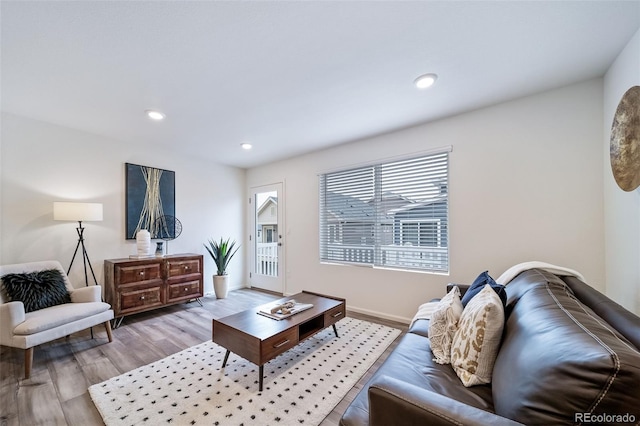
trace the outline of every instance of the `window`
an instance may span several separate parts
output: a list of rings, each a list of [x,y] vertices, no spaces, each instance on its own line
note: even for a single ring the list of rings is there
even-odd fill
[[[448,272],[448,160],[450,148],[445,151],[417,157],[355,168],[320,175],[320,257],[322,261],[440,272]]]
[[[404,245],[410,245],[426,247],[440,247],[442,239],[442,228],[440,224],[440,219],[422,220],[412,219],[401,221],[401,243]]]
[[[277,226],[273,225],[263,225],[264,235],[263,239],[264,237],[263,243],[272,243],[276,242],[275,234],[276,232]]]

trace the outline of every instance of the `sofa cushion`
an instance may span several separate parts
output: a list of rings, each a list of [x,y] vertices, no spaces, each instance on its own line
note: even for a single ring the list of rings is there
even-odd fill
[[[26,313],[57,305],[71,302],[70,295],[66,287],[66,283],[60,271],[56,269],[49,269],[40,271],[21,273],[12,273],[2,276],[2,280],[3,288],[7,295],[10,301],[22,301]]]
[[[490,285],[486,284],[484,288],[472,299],[465,308],[460,319],[458,329],[454,336],[451,352],[451,363],[455,371],[465,387],[490,383],[494,364],[500,344],[504,323],[504,309],[500,298]]]
[[[494,367],[492,387],[496,414],[529,424],[569,424],[580,423],[576,415],[593,414],[606,414],[613,415],[630,413],[640,420],[640,352],[606,322],[578,300],[562,280],[548,272],[533,269],[522,273],[507,286],[509,297],[503,342]],[[559,387],[568,391],[559,392]]]
[[[640,348],[640,318],[617,303],[607,297],[584,282],[573,276],[561,276],[561,278],[579,300],[588,306],[599,316],[611,325],[627,339],[637,348]]]
[[[432,361],[429,339],[413,333],[406,333],[401,339],[392,352],[380,367],[373,375],[369,382],[380,376],[385,375],[439,394],[487,411],[493,412],[491,388],[485,385],[468,388],[461,386],[460,381],[450,365],[441,365]],[[341,425],[361,425],[369,423],[369,407],[368,386],[365,386],[346,410],[341,421]]]
[[[409,333],[413,333],[424,337],[428,337],[428,332],[430,320],[422,319],[413,322],[413,324],[412,324],[407,332]]]
[[[13,331],[15,335],[29,335],[44,331],[98,314],[108,310],[111,308],[109,304],[102,302],[92,302],[88,303],[71,303],[62,305],[58,305],[51,307],[28,313],[25,316],[25,321],[18,325]]]
[[[460,292],[458,287],[454,287],[446,296],[442,298],[431,315],[429,326],[428,333],[435,362],[439,364],[449,364],[451,359],[451,346],[454,334],[458,328],[458,322],[462,313],[463,309],[460,298]]]
[[[505,306],[507,297],[505,287],[502,285],[497,283],[488,273],[488,271],[483,271],[474,281],[471,286],[467,289],[462,298],[462,303],[463,307],[466,307],[470,300],[483,289],[485,285],[489,284],[499,297],[502,302],[503,306]]]

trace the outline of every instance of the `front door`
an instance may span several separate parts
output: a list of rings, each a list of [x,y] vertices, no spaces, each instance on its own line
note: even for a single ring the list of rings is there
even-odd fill
[[[282,192],[282,183],[251,188],[250,208],[251,226],[249,236],[251,247],[251,261],[250,282],[251,286],[279,293],[284,295],[284,281],[283,277],[284,265],[283,247],[284,241],[284,232],[283,214],[284,210]]]

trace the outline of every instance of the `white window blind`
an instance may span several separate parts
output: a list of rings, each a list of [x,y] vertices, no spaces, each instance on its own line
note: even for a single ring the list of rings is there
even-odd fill
[[[448,249],[448,151],[411,158],[327,173],[320,175],[320,256],[322,261],[407,269],[447,272],[449,268]]]

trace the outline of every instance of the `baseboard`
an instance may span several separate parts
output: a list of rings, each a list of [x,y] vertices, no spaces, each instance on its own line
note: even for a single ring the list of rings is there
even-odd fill
[[[349,305],[347,300],[347,309],[357,313],[385,319],[402,323],[407,324],[411,324],[412,318],[403,317],[380,312],[362,308],[356,307]],[[289,297],[294,293],[285,293],[285,297]]]
[[[393,315],[388,314],[381,312],[356,307],[352,306],[347,303],[347,309],[357,313],[363,314],[394,321],[407,324],[411,324],[411,318],[409,318]]]
[[[238,286],[236,287],[229,287],[228,290],[230,292],[236,290],[242,289],[248,287]],[[215,296],[215,291],[211,290],[213,291],[205,292],[204,294],[205,298],[207,296]]]
[[[349,305],[347,300],[347,310],[350,310],[354,312],[371,316],[385,319],[402,323],[409,324],[411,323],[412,318],[409,318],[393,315],[388,314],[381,312],[370,310]],[[285,294],[287,297],[293,294]]]

